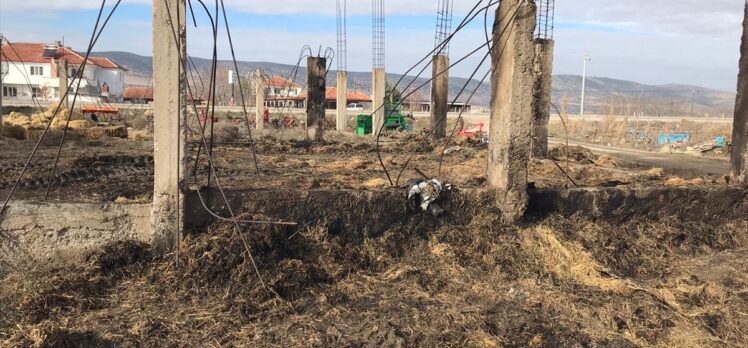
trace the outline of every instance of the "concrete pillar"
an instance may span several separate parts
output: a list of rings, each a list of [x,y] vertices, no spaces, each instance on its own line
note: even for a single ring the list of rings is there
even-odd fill
[[[449,65],[449,57],[445,55],[437,55],[433,57],[433,64],[431,96],[430,114],[431,126],[431,131],[435,139],[441,139],[446,137],[447,125],[446,117],[449,109],[448,103],[449,75],[448,69]]]
[[[515,223],[524,216],[528,200],[527,184],[528,166],[531,149],[530,133],[532,117],[533,61],[535,52],[532,37],[535,26],[536,7],[533,1],[513,0],[502,0],[496,12],[496,20],[493,31],[492,66],[492,88],[491,113],[487,179],[489,186],[497,190],[497,200],[503,222]]]
[[[64,59],[59,59],[57,66],[58,84],[59,94],[59,98],[60,104],[64,105],[67,109],[69,106],[68,99],[69,101],[69,96],[64,95],[67,91],[69,85],[68,76],[68,62]]]
[[[264,72],[261,68],[256,71],[256,82],[255,86],[256,104],[256,129],[260,130],[264,128],[264,122],[263,117],[265,98],[265,85]]]
[[[3,47],[4,41],[1,37],[0,40],[0,136],[2,136],[3,122],[3,118],[2,116],[4,115],[3,108],[3,75],[4,73],[2,56],[3,58]]]
[[[317,57],[309,57],[307,61],[308,66],[307,71],[308,90],[307,109],[307,133],[309,139],[316,142],[320,142],[324,141],[325,116],[326,80],[325,79],[327,67],[326,68],[327,61],[325,58]]]
[[[377,135],[384,124],[384,109],[386,90],[386,78],[385,69],[381,68],[374,68],[372,75],[372,98],[373,102],[372,104],[374,113],[372,123],[373,133],[375,137]]]
[[[538,158],[546,158],[548,153],[548,125],[550,118],[552,83],[553,57],[554,43],[553,39],[535,39],[535,46],[533,101],[532,150],[532,156]]]
[[[347,111],[347,73],[340,71],[337,74],[337,81],[336,88],[337,94],[336,103],[337,107],[336,118],[336,127],[337,131],[343,132],[347,131],[348,122]]]
[[[184,198],[179,188],[179,184],[186,167],[185,147],[186,131],[184,124],[184,95],[186,77],[182,68],[181,58],[186,56],[186,35],[185,0],[153,1],[153,70],[154,92],[154,179],[153,216],[154,247],[157,251],[165,252],[175,248],[182,230]],[[178,37],[179,45],[175,41],[175,33]]]
[[[748,0],[745,6],[741,47],[741,55],[739,63],[739,70],[736,105],[733,126],[732,147],[730,167],[730,174],[733,179],[739,183],[744,184],[748,184]]]
[[[2,53],[3,55],[2,49],[3,43],[1,39],[0,40],[0,136],[2,136],[3,126],[3,114],[4,116],[3,107],[3,87],[2,80],[3,82]]]

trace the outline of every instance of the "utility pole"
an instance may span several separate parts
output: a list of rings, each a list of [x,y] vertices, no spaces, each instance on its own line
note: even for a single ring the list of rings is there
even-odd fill
[[[581,101],[580,112],[580,116],[584,116],[585,91],[586,83],[586,79],[587,63],[591,61],[591,58],[588,53],[585,53],[583,67],[582,86]]]
[[[694,108],[695,100],[696,90],[692,90],[692,95],[691,112],[691,117],[693,118],[695,116],[694,112]]]

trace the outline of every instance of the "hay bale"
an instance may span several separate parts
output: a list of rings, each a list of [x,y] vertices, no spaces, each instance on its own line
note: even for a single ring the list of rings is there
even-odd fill
[[[152,133],[146,130],[137,130],[133,131],[128,131],[128,139],[138,141],[148,141],[153,139]]]
[[[5,137],[12,138],[18,140],[28,140],[28,133],[27,129],[23,126],[17,125],[7,124],[3,126],[1,134]]]
[[[42,139],[40,146],[53,147],[59,146],[63,136],[64,132],[63,130],[55,129],[49,129]],[[44,129],[28,129],[28,140],[38,141],[44,133]],[[65,138],[66,142],[73,141],[78,139],[78,135],[72,132],[68,132]]]
[[[52,122],[52,128],[65,129],[65,125],[67,125],[69,129],[77,129],[90,128],[94,126],[94,124],[87,120],[75,120],[68,122],[68,120],[54,119]]]
[[[93,125],[93,123],[87,120],[71,120],[69,124],[69,128],[74,129],[80,129],[91,128]]]
[[[106,135],[106,130],[102,127],[90,127],[92,128],[77,129],[76,132],[81,138],[88,140],[98,140]]]
[[[105,128],[105,132],[107,136],[115,138],[122,138],[124,139],[128,137],[128,131],[126,127],[122,126],[110,126]]]
[[[31,118],[22,114],[16,112],[12,112],[3,122],[7,125],[27,126],[31,124]]]

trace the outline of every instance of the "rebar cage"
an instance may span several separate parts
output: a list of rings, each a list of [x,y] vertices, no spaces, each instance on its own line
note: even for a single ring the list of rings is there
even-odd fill
[[[554,33],[554,22],[555,4],[555,0],[537,0],[537,19],[535,37],[537,39],[553,39]]]
[[[441,48],[435,53],[438,55],[449,55],[449,44],[448,40],[451,34],[453,14],[454,2],[453,0],[438,0],[437,15],[435,45],[436,48]]]

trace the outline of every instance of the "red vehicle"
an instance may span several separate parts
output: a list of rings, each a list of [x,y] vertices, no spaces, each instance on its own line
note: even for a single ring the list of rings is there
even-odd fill
[[[111,122],[112,120],[117,118],[119,112],[119,108],[115,107],[107,106],[81,106],[81,113],[85,116],[91,119],[94,123],[105,122]]]

